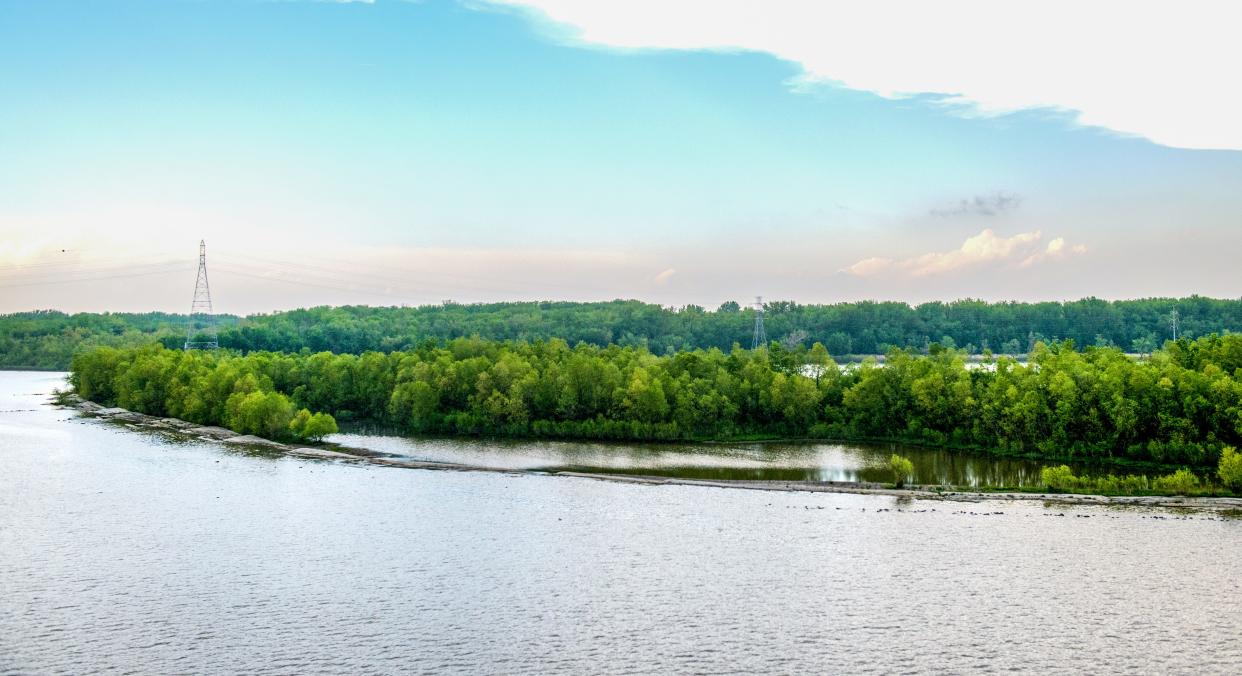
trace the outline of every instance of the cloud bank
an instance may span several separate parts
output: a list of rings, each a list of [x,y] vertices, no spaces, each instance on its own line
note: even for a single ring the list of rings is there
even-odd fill
[[[1035,248],[1042,236],[1040,231],[1019,233],[1009,237],[1000,237],[991,229],[984,229],[977,235],[967,238],[958,249],[945,252],[932,252],[901,260],[882,257],[873,257],[862,260],[842,270],[856,276],[867,277],[882,274],[901,274],[918,277],[945,273],[987,262],[1010,260],[1022,257],[1019,267],[1029,267],[1042,261],[1060,259],[1070,255],[1085,253],[1087,249],[1080,245],[1068,247],[1064,239],[1058,236],[1041,249]]]
[[[984,0],[829,2],[810,0],[770,0],[761,3],[742,0],[487,0],[488,4],[518,7],[571,30],[578,43],[629,49],[723,50],[764,52],[800,65],[803,83],[830,83],[891,98],[927,95],[965,114],[995,115],[1039,107],[1070,111],[1079,123],[1144,137],[1162,145],[1185,148],[1242,150],[1242,88],[1236,87],[1237,65],[1242,62],[1242,42],[1235,33],[1242,24],[1242,3],[1226,0],[1188,0],[1177,3],[1139,3],[1122,0],[1011,2]]]

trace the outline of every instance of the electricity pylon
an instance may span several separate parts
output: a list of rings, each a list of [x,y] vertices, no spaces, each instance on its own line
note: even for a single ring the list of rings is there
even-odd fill
[[[206,266],[205,240],[200,240],[199,264],[193,301],[188,321],[187,338],[184,346],[184,350],[201,349],[218,349],[218,336],[215,324]]]
[[[752,351],[767,346],[767,341],[766,332],[764,326],[764,306],[761,296],[757,296],[754,306],[755,312],[755,323],[752,341]]]

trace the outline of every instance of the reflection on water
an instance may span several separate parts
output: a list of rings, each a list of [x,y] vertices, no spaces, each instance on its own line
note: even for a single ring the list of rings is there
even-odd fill
[[[56,375],[0,373],[0,673],[388,674],[949,673],[1237,673],[1242,656],[1237,559],[1242,547],[1242,521],[1141,509],[899,500],[885,496],[767,492],[684,486],[652,486],[535,475],[407,470],[244,453],[213,442],[184,441],[85,419],[44,405]],[[824,445],[817,450],[697,449],[696,461],[734,471],[851,462],[852,451]],[[488,452],[495,461],[561,462],[571,444],[536,444],[518,453],[491,446],[448,444],[439,454]],[[668,448],[639,449],[629,455],[669,467]],[[580,456],[625,466],[611,454],[587,448]]]
[[[906,457],[915,464],[915,483],[960,486],[1015,486],[1038,485],[1042,463],[907,446],[810,443],[695,444],[645,444],[484,439],[419,438],[351,433],[334,435],[330,440],[346,445],[371,449],[419,460],[489,466],[510,469],[568,470],[666,476],[685,478],[751,480],[892,482],[892,475],[884,466],[894,452]]]

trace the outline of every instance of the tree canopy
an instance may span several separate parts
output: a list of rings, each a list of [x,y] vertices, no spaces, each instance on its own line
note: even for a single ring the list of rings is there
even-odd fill
[[[74,357],[71,382],[82,396],[99,402],[267,435],[321,436],[329,425],[310,410],[346,420],[369,420],[405,432],[642,440],[781,437],[886,440],[1074,460],[1132,460],[1202,467],[1218,463],[1223,447],[1242,443],[1242,334],[1173,342],[1143,361],[1106,346],[1077,351],[1071,343],[1036,344],[1027,363],[1006,357],[971,366],[959,350],[939,349],[924,357],[907,350],[892,350],[883,364],[871,360],[842,369],[819,347],[788,349],[775,341],[766,349],[692,349],[657,355],[642,347],[548,341],[495,341],[465,337],[387,353],[184,352],[153,345],[140,348],[97,348]]]
[[[730,350],[734,344],[750,345],[755,311],[729,301],[712,312],[695,304],[673,309],[635,301],[605,302],[522,302],[466,305],[451,303],[418,307],[321,307],[245,317],[218,316],[220,346],[241,351],[299,351],[349,353],[407,351],[427,340],[477,336],[494,341],[563,339],[570,344],[641,346],[656,354],[696,348]],[[1111,302],[1092,298],[1070,302],[1019,303],[966,300],[908,305],[904,303],[866,301],[825,305],[803,305],[783,300],[765,305],[767,335],[791,348],[818,342],[833,356],[883,354],[894,348],[926,352],[932,344],[979,353],[1026,354],[1036,342],[1071,340],[1078,346],[1116,346],[1127,352],[1150,353],[1172,337],[1172,312],[1177,310],[1179,338],[1242,330],[1242,301],[1194,297],[1179,299],[1149,299]],[[160,340],[169,348],[181,346],[187,331],[186,316],[165,314],[67,314],[56,312],[30,312],[0,316],[0,367],[67,368],[73,352],[101,345],[124,347]]]

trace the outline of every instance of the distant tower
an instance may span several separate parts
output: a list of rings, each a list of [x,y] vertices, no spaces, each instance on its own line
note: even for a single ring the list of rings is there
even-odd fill
[[[1175,307],[1170,314],[1170,321],[1173,340],[1176,341],[1178,336],[1179,320],[1179,315],[1178,311]]]
[[[757,296],[754,307],[755,311],[755,322],[752,343],[752,351],[767,346],[767,341],[766,332],[764,326],[764,306],[761,296]]]
[[[205,240],[200,240],[199,264],[193,301],[188,321],[187,338],[184,346],[184,350],[201,349],[218,349],[218,336],[215,324],[206,266]]]

